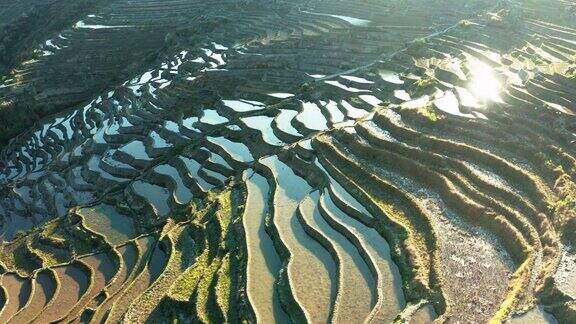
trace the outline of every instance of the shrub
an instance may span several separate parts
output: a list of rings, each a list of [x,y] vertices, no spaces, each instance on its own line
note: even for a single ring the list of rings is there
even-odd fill
[[[315,87],[311,84],[308,82],[304,82],[300,87],[301,90],[305,92],[309,92],[313,91]]]
[[[431,104],[419,109],[418,112],[432,122],[437,122],[445,118],[445,117],[437,112]]]

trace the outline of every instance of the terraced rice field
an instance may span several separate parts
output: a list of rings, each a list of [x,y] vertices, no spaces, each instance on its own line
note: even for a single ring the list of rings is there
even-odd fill
[[[486,322],[576,322],[576,61],[576,3],[557,0],[394,1],[390,0],[289,1],[101,0],[69,17],[66,26],[50,35],[0,77],[0,138],[10,138],[0,150],[0,323],[230,322],[295,323]],[[32,3],[54,9],[58,1],[25,0],[0,2],[0,32]]]

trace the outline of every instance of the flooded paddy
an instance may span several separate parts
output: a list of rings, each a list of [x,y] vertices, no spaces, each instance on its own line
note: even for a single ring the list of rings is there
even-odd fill
[[[257,116],[253,117],[246,117],[241,119],[249,128],[256,129],[263,133],[262,135],[265,142],[271,145],[278,146],[282,145],[283,143],[275,134],[272,127],[273,117],[263,116]]]
[[[273,242],[266,232],[266,220],[271,210],[268,204],[269,187],[265,178],[248,170],[244,175],[248,192],[246,212],[243,219],[247,237],[248,257],[247,273],[248,279],[248,296],[255,310],[257,321],[263,322],[288,323],[289,319],[281,307],[275,286],[282,264],[279,256],[275,251]]]
[[[228,107],[234,111],[239,113],[248,112],[256,110],[260,110],[265,108],[261,103],[238,100],[222,100],[223,104]]]
[[[50,271],[39,272],[33,283],[33,290],[26,307],[12,317],[12,322],[17,323],[27,322],[30,321],[40,314],[42,310],[52,299],[55,295],[56,289],[56,283],[54,277]]]
[[[141,181],[136,181],[131,184],[131,187],[137,195],[143,198],[147,202],[148,202],[158,216],[161,217],[167,216],[170,211],[170,208],[168,204],[169,194],[168,190],[159,186],[145,182]]]
[[[276,122],[280,130],[288,134],[295,136],[302,136],[299,132],[291,123],[291,122],[298,114],[298,112],[293,110],[281,110],[280,114],[276,117]]]
[[[0,315],[0,319],[6,321],[12,317],[17,311],[24,307],[31,293],[31,282],[14,274],[4,274],[1,280],[1,284],[5,292],[5,304]]]
[[[304,125],[306,129],[319,131],[324,130],[328,128],[327,124],[327,120],[321,112],[320,108],[314,103],[308,102],[302,102],[302,111],[295,118]]]
[[[177,169],[172,166],[168,165],[161,165],[154,168],[154,172],[165,175],[169,177],[176,183],[176,189],[174,192],[174,197],[176,202],[182,204],[188,203],[193,197],[193,195],[189,188],[185,185]]]
[[[289,167],[276,157],[272,157],[261,161],[274,175],[274,180],[277,184],[273,197],[274,208],[273,222],[281,241],[287,248],[291,256],[288,262],[287,269],[291,292],[296,300],[300,304],[309,320],[313,322],[324,322],[328,320],[336,294],[337,281],[336,266],[328,251],[314,239],[305,232],[296,215],[299,203],[311,190],[310,186],[301,178],[294,174]]]
[[[388,243],[374,230],[349,216],[336,206],[326,190],[322,196],[320,202],[321,207],[327,215],[334,221],[338,223],[337,227],[346,228],[346,237],[354,236],[359,241],[360,246],[357,248],[367,254],[368,258],[363,254],[363,261],[368,263],[370,268],[374,267],[376,269],[371,269],[371,276],[374,276],[377,300],[372,309],[371,319],[378,320],[388,321],[397,315],[404,306],[405,302],[401,288],[400,274],[398,269],[391,259]]]
[[[135,231],[132,219],[128,216],[118,213],[114,207],[109,205],[102,204],[94,207],[83,208],[78,211],[78,213],[83,219],[84,226],[85,226],[90,230],[103,236],[111,245],[115,246],[123,243],[131,239],[135,236]]]
[[[72,309],[75,303],[81,298],[88,288],[90,284],[90,278],[85,267],[79,266],[76,263],[62,267],[54,268],[55,273],[58,279],[58,286],[56,295],[54,301],[44,309],[40,315],[40,318],[46,318],[54,321],[60,319],[65,316],[68,311]],[[40,322],[38,319],[33,322]]]
[[[207,140],[223,148],[225,152],[231,156],[235,160],[241,162],[250,162],[254,160],[254,158],[251,153],[247,145],[239,142],[232,141],[227,138],[223,137],[207,137]]]
[[[376,283],[370,272],[369,268],[354,245],[343,235],[331,227],[322,216],[318,207],[318,201],[321,195],[317,192],[314,192],[304,199],[299,207],[300,216],[309,224],[311,230],[325,237],[336,255],[332,255],[339,260],[339,280],[338,284],[339,294],[336,299],[333,320],[337,322],[361,322],[367,318],[376,302]]]

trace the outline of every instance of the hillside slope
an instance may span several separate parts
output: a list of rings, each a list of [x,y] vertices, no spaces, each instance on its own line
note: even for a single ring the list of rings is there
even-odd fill
[[[109,0],[92,4],[89,11],[72,9],[60,16],[66,27],[51,26],[40,45],[19,55],[0,87],[0,132],[7,143],[0,152],[1,322],[46,321],[89,322],[335,322],[516,321],[556,321],[567,324],[576,321],[576,252],[576,116],[576,26],[573,6],[563,1],[438,0],[434,1],[279,1]],[[23,1],[0,5],[0,17],[9,29],[17,23],[7,12],[25,12]]]

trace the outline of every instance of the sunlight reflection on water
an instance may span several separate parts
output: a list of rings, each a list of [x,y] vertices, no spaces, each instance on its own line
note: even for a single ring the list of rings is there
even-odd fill
[[[469,86],[469,91],[479,100],[484,102],[488,101],[501,102],[500,93],[502,86],[501,82],[497,78],[492,68],[483,62],[472,60],[467,63],[471,74]]]

